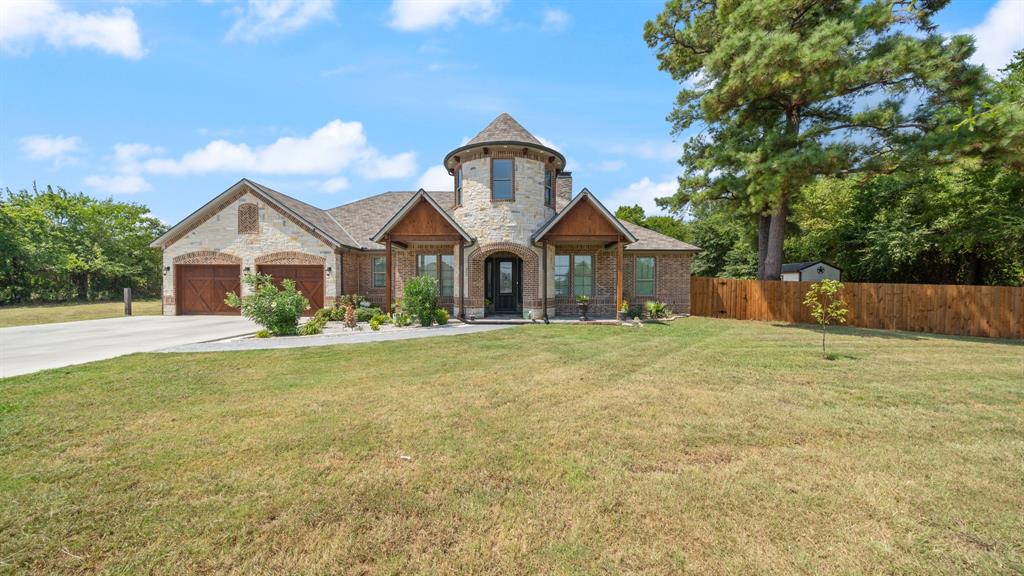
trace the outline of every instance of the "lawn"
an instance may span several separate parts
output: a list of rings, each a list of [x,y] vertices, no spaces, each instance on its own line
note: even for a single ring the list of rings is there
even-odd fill
[[[6,380],[0,387],[0,572],[137,574],[535,574],[1022,573],[1024,567],[1024,346],[1017,343],[845,329],[830,341],[836,360],[821,360],[818,333],[807,328],[738,321],[692,318],[641,327],[535,325],[478,335],[338,347],[208,354],[143,354]]]
[[[124,310],[123,300],[114,302],[105,302],[35,305],[23,306],[0,306],[0,328],[6,327],[108,318],[123,316]],[[133,302],[133,315],[159,315],[161,311],[161,303],[159,299],[139,300]]]

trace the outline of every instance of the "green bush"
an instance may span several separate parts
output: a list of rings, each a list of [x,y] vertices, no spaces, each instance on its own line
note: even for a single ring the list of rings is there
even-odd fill
[[[381,316],[374,316],[369,322],[371,330],[376,331],[380,331],[381,321]]]
[[[331,310],[326,308],[317,311],[311,319],[301,326],[300,326],[298,331],[300,335],[309,335],[320,334],[328,321],[330,320],[332,312]]]
[[[438,325],[444,325],[448,323],[449,319],[449,314],[447,310],[443,308],[438,308],[435,314],[435,318]]]
[[[412,321],[412,317],[406,312],[397,312],[393,318],[393,324],[397,327],[402,327],[411,325]]]
[[[403,301],[405,310],[420,322],[421,326],[430,326],[434,321],[439,299],[438,283],[436,278],[429,276],[418,276],[411,279],[405,284]]]
[[[382,310],[378,307],[360,307],[356,309],[356,317],[358,322],[369,322],[375,316],[383,315]]]
[[[272,335],[269,331],[265,329],[260,329],[262,330],[257,331],[255,335],[256,338],[270,338]]]
[[[657,301],[646,301],[645,306],[649,319],[667,318],[671,313],[671,312],[664,303]]]
[[[296,290],[294,281],[288,279],[282,280],[282,287],[278,290],[269,275],[247,273],[244,278],[244,284],[250,287],[251,294],[241,298],[236,293],[228,293],[225,302],[229,307],[240,308],[243,316],[252,320],[266,329],[274,336],[297,334],[298,318],[302,312],[309,308],[309,302],[301,293]]]

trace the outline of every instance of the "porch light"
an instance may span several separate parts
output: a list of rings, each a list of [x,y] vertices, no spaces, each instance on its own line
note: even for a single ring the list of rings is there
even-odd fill
[[[251,270],[252,269],[248,266],[247,266],[243,268],[243,272],[245,273],[249,273]]]
[[[332,271],[332,267],[330,266],[329,265],[326,269],[326,274],[329,278],[331,275]]]
[[[163,269],[163,275],[165,275],[165,276],[169,273],[170,269],[170,266],[164,266]]]

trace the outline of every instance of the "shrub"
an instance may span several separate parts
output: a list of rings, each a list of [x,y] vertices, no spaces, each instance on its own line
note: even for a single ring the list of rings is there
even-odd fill
[[[619,312],[626,314],[630,311],[629,303],[627,299],[623,299],[620,307]]]
[[[380,331],[381,321],[381,316],[374,316],[369,322],[371,330],[376,331]]]
[[[657,301],[647,301],[645,304],[645,308],[650,319],[666,318],[671,312],[664,303]]]
[[[317,311],[311,319],[298,328],[299,335],[311,335],[320,334],[323,330],[324,327],[331,317],[332,311],[326,308]]]
[[[403,301],[405,310],[419,321],[422,326],[430,326],[435,318],[435,312],[438,307],[439,296],[437,279],[430,276],[418,276],[411,279],[405,284]]]
[[[236,293],[229,293],[225,299],[226,304],[234,308],[240,308],[243,316],[252,320],[266,329],[273,335],[293,335],[297,334],[298,316],[309,307],[309,302],[301,293],[296,290],[294,281],[287,279],[282,281],[282,287],[278,290],[269,275],[247,273],[244,278],[244,283],[251,288],[251,294],[240,298]]]
[[[356,309],[356,317],[358,322],[369,322],[373,317],[383,315],[382,310],[377,307],[360,307]]]
[[[357,318],[355,310],[357,310],[353,306],[346,304],[344,307],[345,314],[344,317],[344,325],[349,328],[357,328]]]
[[[393,318],[393,322],[396,327],[402,327],[411,325],[412,322],[412,318],[409,313],[405,312],[397,312]]]
[[[265,329],[260,329],[262,330],[257,331],[255,335],[256,338],[270,338],[272,335],[269,331]]]
[[[366,300],[362,295],[354,294],[346,294],[341,296],[338,300],[338,305],[342,307],[347,306],[357,307],[361,307]]]
[[[448,323],[449,319],[449,314],[447,310],[443,308],[437,308],[435,315],[435,319],[438,325],[444,325]]]
[[[579,295],[575,297],[577,304],[584,305],[588,305],[590,301],[589,297],[585,295]]]
[[[826,349],[826,334],[827,326],[834,323],[839,324],[845,323],[848,311],[846,302],[839,294],[844,287],[840,281],[825,279],[812,285],[805,296],[804,305],[808,307],[812,315],[822,328],[822,352],[823,358],[827,358]]]

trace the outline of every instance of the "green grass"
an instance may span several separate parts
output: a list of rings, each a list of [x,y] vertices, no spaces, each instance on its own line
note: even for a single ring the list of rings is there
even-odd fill
[[[0,573],[184,574],[745,574],[1011,574],[1024,572],[1024,351],[1019,343],[845,329],[829,340],[837,359],[821,360],[817,331],[761,323],[692,318],[642,328],[536,325],[477,335],[341,347],[208,354],[140,355],[10,379],[0,384]]]
[[[0,328],[16,326],[32,325],[107,318],[124,316],[124,305],[122,301],[111,302],[78,303],[17,306],[6,306],[0,307]],[[161,315],[161,303],[159,299],[152,300],[137,300],[133,302],[133,315]]]

